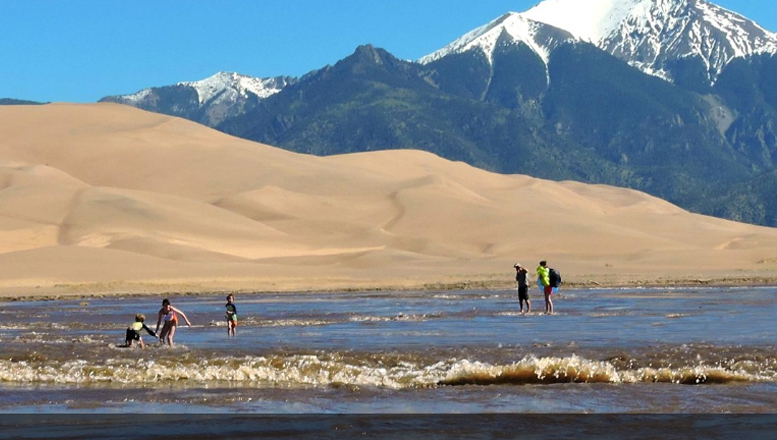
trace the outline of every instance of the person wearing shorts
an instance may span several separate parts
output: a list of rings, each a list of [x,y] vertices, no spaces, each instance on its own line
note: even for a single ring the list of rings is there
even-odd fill
[[[513,266],[516,270],[516,280],[518,291],[519,303],[520,309],[520,313],[524,314],[524,302],[526,305],[526,313],[531,313],[531,304],[528,293],[528,286],[526,278],[528,271],[519,263],[517,263]]]
[[[545,314],[553,314],[553,303],[551,297],[553,293],[553,288],[551,285],[549,277],[549,269],[547,266],[547,261],[543,260],[542,262],[541,260],[537,269],[538,279],[538,283],[542,286],[545,299]]]

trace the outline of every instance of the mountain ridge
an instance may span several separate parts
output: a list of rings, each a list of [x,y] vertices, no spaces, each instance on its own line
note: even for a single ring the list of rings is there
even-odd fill
[[[471,31],[438,51],[421,58],[418,62],[425,63],[447,55],[477,48],[484,51],[489,59],[493,44],[493,35],[503,29],[516,40],[527,44],[547,61],[547,49],[541,44],[536,44],[532,31],[549,27],[569,34],[570,39],[589,42],[647,73],[671,81],[676,80],[674,64],[689,59],[698,59],[701,63],[707,85],[712,85],[722,70],[731,60],[764,53],[777,53],[777,34],[768,31],[741,15],[704,0],[546,0],[521,13],[511,12],[484,26]]]
[[[386,50],[367,45],[358,47],[352,55],[288,83],[279,91],[261,99],[255,95],[230,114],[221,108],[214,117],[200,107],[200,95],[193,87],[158,90],[154,111],[186,117],[234,135],[300,152],[325,155],[385,149],[421,149],[495,172],[529,174],[545,178],[611,184],[642,190],[697,212],[777,226],[776,206],[765,192],[735,198],[728,193],[745,188],[770,188],[770,184],[744,185],[758,175],[772,180],[777,148],[777,101],[773,77],[777,77],[773,54],[763,53],[732,59],[711,84],[709,70],[701,59],[679,59],[671,65],[674,81],[642,71],[628,61],[557,28],[511,12],[461,37],[456,49],[422,63],[397,59]],[[708,3],[688,0],[628,0],[619,15],[622,22],[636,6],[664,5],[663,14],[694,6],[696,12]],[[734,200],[733,206],[722,210],[715,200]],[[539,5],[563,4],[564,0],[545,1]],[[538,43],[548,51],[544,56],[537,51]],[[607,0],[599,0],[605,6],[616,4]]]
[[[215,126],[227,119],[241,114],[254,107],[257,102],[281,91],[284,87],[297,81],[296,78],[283,76],[264,78],[259,78],[232,72],[219,72],[208,78],[197,81],[181,82],[168,86],[146,88],[131,95],[119,95],[104,97],[98,102],[110,102],[130,105],[146,110],[184,117],[211,126]],[[176,100],[173,104],[166,103],[171,99]]]

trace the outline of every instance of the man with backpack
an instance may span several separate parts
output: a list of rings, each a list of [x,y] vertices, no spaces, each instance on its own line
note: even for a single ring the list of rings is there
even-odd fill
[[[552,299],[551,297],[554,291],[554,287],[557,288],[561,281],[560,274],[556,271],[547,267],[547,261],[544,260],[539,263],[537,270],[538,278],[538,284],[542,286],[545,299],[545,310],[546,314],[552,314],[554,310]],[[551,273],[553,273],[553,277],[551,281]]]

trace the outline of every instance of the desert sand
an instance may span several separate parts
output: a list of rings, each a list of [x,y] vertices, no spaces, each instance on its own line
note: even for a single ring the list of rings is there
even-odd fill
[[[511,288],[517,261],[533,271],[541,258],[562,272],[567,285],[614,285],[704,283],[773,283],[777,278],[777,230],[697,215],[640,192],[607,186],[543,180],[521,175],[498,175],[416,150],[386,151],[327,157],[303,155],[235,138],[189,121],[113,104],[51,104],[43,106],[0,106],[0,297],[11,298],[115,294],[353,290],[376,289]]]

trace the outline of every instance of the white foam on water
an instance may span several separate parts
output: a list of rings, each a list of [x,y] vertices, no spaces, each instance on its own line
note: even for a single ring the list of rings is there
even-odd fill
[[[99,364],[81,359],[65,361],[31,360],[14,361],[0,360],[0,382],[13,383],[97,384],[104,383],[141,384],[176,382],[199,383],[222,382],[239,383],[256,387],[295,386],[334,386],[347,385],[377,387],[394,389],[435,387],[441,385],[550,384],[557,383],[647,383],[702,384],[742,382],[777,381],[777,372],[773,360],[739,362],[727,367],[701,364],[688,366],[627,369],[619,369],[612,362],[592,360],[577,356],[553,357],[526,357],[514,363],[501,365],[466,359],[447,359],[428,365],[412,361],[377,362],[373,360],[348,358],[336,355],[299,355],[285,356],[201,359],[195,355],[178,362],[175,357],[162,360],[110,358]],[[185,352],[187,347],[180,346],[174,350]]]

